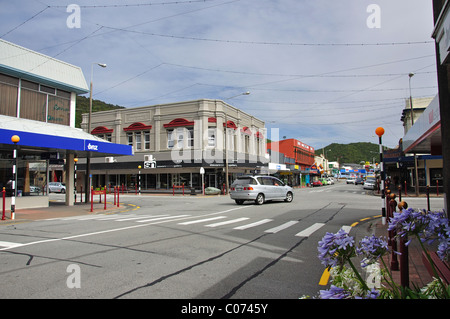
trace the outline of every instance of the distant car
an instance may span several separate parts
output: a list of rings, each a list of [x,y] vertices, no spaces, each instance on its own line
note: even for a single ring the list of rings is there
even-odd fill
[[[326,178],[323,178],[319,181],[323,184],[321,185],[328,185],[327,179]]]
[[[355,185],[361,184],[362,186],[364,183],[364,179],[362,178],[356,178],[355,181]]]
[[[66,188],[64,184],[59,182],[50,182],[48,185],[48,192],[51,193],[51,192],[64,193],[66,192]]]
[[[333,185],[334,183],[334,179],[332,177],[328,177],[327,180],[327,181],[329,185]]]
[[[30,185],[30,194],[39,194],[41,191],[40,187],[36,186]]]
[[[256,204],[260,205],[269,200],[283,200],[287,202],[292,202],[293,198],[293,188],[285,184],[280,180],[272,176],[268,176],[264,175],[260,176],[256,175],[257,176],[242,176],[237,178],[232,184],[230,188],[230,197],[239,205],[243,204],[246,201],[255,201]]]
[[[367,178],[365,182],[364,183],[363,187],[364,189],[368,189],[375,190],[376,188],[377,182],[375,178]]]
[[[322,186],[323,185],[321,181],[317,180],[315,181],[313,181],[312,186],[314,187],[318,186]]]
[[[346,181],[347,184],[355,184],[356,178],[354,177],[348,177]]]

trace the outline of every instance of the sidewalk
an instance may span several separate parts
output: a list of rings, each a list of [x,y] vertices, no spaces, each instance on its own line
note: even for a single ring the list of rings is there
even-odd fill
[[[104,203],[93,202],[93,212],[91,212],[91,203],[77,203],[73,206],[66,206],[64,202],[58,202],[50,201],[49,207],[25,209],[18,209],[15,213],[15,219],[11,220],[10,210],[6,210],[5,216],[5,220],[0,220],[0,225],[28,222],[36,220],[56,218],[60,218],[83,215],[94,214],[98,214],[117,213],[129,208],[128,206],[121,203],[120,207],[115,206],[111,203],[107,203],[106,211],[104,208]]]

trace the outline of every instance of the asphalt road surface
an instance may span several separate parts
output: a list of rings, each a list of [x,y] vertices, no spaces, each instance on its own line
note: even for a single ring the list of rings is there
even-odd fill
[[[272,202],[259,206],[252,203],[237,205],[227,196],[193,196],[125,195],[120,197],[122,202],[135,205],[117,213],[79,216],[0,226],[0,298],[114,298],[253,299],[297,299],[304,295],[315,296],[328,286],[319,285],[324,269],[317,257],[317,244],[326,232],[336,232],[342,227],[358,238],[372,233],[374,224],[380,221],[381,199],[358,186],[339,183],[335,185],[304,189],[296,189],[292,203]],[[426,199],[411,199],[410,206],[426,207]],[[439,207],[439,200],[433,200],[433,204]]]

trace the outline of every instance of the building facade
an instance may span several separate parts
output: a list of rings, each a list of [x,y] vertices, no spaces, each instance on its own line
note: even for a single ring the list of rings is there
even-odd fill
[[[268,143],[267,147],[270,152],[277,152],[282,153],[284,162],[279,164],[286,165],[287,170],[284,172],[277,173],[285,176],[285,181],[294,186],[305,186],[311,183],[313,176],[320,176],[320,173],[318,169],[313,167],[315,160],[314,148],[296,139],[286,139],[279,141],[275,141]]]
[[[222,189],[225,182],[225,172],[228,165],[229,180],[230,184],[237,175],[250,173],[263,165],[266,160],[266,131],[264,122],[220,100],[203,99],[191,101],[98,112],[93,113],[91,119],[92,134],[114,143],[126,144],[133,148],[134,155],[117,158],[94,159],[91,163],[91,171],[94,185],[105,185],[122,186],[135,191],[139,186],[139,176],[141,190],[172,190],[174,186],[185,186],[185,188],[195,188],[199,191],[203,185]],[[83,114],[82,129],[88,130],[88,114]]]
[[[131,149],[122,145],[115,145],[75,128],[76,95],[89,92],[81,68],[0,39],[0,187],[4,187],[7,195],[13,197],[17,208],[49,206],[47,187],[49,182],[65,182],[66,205],[74,205],[74,158],[86,156],[90,153],[92,157],[100,156],[132,154]],[[16,134],[20,140],[14,144],[12,138]]]

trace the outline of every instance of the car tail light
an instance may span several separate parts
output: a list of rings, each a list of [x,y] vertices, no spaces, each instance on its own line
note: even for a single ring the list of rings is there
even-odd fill
[[[253,187],[244,187],[244,190],[253,190]]]

